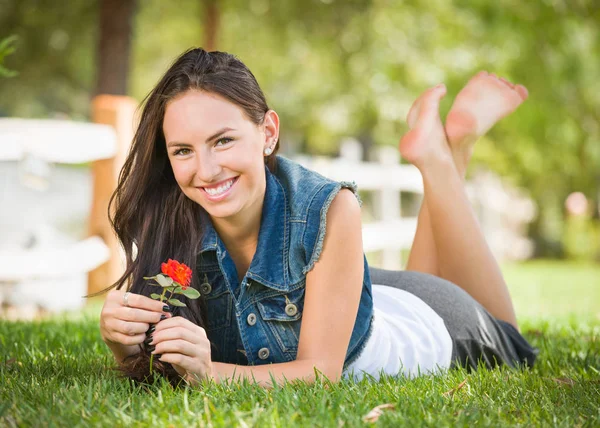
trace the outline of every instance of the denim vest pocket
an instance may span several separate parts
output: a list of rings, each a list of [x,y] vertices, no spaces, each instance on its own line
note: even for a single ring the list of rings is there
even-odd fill
[[[223,277],[218,267],[213,271],[204,271],[200,273],[200,290],[202,297],[206,300],[207,316],[207,325],[206,330],[209,331],[229,327],[231,322],[232,307],[233,303],[231,294],[228,290]]]
[[[305,287],[299,289],[291,292],[277,294],[257,302],[257,306],[262,320],[272,334],[276,342],[283,353],[296,354],[298,346],[304,300],[304,295]]]

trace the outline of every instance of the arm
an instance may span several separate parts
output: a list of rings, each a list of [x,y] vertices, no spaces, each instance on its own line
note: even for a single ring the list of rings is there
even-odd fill
[[[358,311],[364,272],[360,207],[357,200],[351,191],[343,189],[334,199],[327,214],[327,227],[322,254],[314,267],[307,275],[305,297],[297,359],[291,362],[258,366],[241,366],[216,362],[212,363],[214,380],[219,382],[225,379],[235,379],[245,378],[256,381],[263,386],[271,386],[271,374],[279,382],[301,379],[311,383],[316,379],[315,368],[333,381],[341,378],[343,365]]]

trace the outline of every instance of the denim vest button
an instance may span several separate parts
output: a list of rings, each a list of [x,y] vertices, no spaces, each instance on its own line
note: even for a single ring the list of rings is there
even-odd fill
[[[269,357],[270,353],[269,349],[267,348],[261,348],[258,353],[259,358],[263,360],[267,359]]]
[[[256,314],[252,313],[248,315],[247,319],[247,323],[251,326],[255,325],[257,320]]]
[[[298,310],[297,309],[296,305],[290,303],[286,305],[285,310],[285,311],[288,316],[292,316],[296,315]]]
[[[202,285],[201,283],[200,290],[201,294],[205,295],[209,294],[212,290],[212,288],[210,284],[208,283],[203,283]]]

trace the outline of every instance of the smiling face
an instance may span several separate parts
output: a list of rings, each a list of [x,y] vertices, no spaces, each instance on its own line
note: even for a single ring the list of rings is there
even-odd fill
[[[255,214],[262,206],[265,191],[264,148],[273,146],[277,140],[278,124],[277,115],[272,110],[266,113],[265,119],[261,125],[257,125],[248,119],[241,108],[217,94],[191,90],[168,102],[163,122],[163,131],[167,147],[168,156],[177,183],[186,196],[202,206],[214,221],[235,221],[240,215]]]

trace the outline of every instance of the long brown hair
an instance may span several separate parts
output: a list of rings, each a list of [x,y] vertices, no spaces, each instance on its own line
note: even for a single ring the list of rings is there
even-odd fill
[[[249,120],[258,125],[262,124],[266,113],[269,109],[264,95],[251,71],[234,55],[218,51],[208,52],[200,48],[185,51],[171,66],[155,87],[144,100],[140,122],[135,134],[130,151],[120,173],[117,187],[109,202],[109,217],[112,226],[124,250],[126,258],[126,270],[119,280],[101,292],[105,292],[113,288],[121,289],[124,285],[131,292],[148,296],[157,289],[147,284],[142,277],[157,274],[162,262],[170,258],[183,262],[194,270],[203,230],[201,222],[202,208],[183,193],[177,184],[169,161],[162,126],[167,103],[191,89],[218,94],[241,108]],[[206,325],[205,301],[201,298],[196,300],[186,299],[187,308],[174,308],[174,315],[182,316],[202,327]],[[122,369],[126,375],[137,380],[146,380],[149,373],[148,352],[141,352],[125,364]],[[158,365],[158,369],[174,383],[180,380],[171,365]],[[275,168],[275,154],[280,145],[276,144],[275,151],[265,160],[269,168]],[[191,286],[199,290],[199,275],[193,275]],[[110,214],[114,206],[114,218]]]

